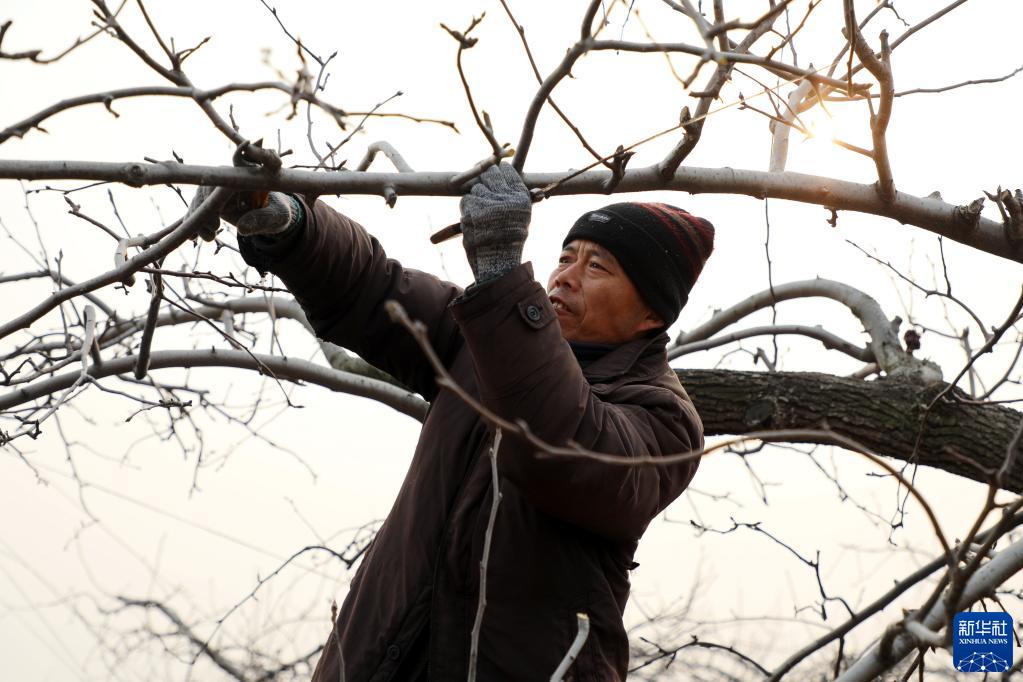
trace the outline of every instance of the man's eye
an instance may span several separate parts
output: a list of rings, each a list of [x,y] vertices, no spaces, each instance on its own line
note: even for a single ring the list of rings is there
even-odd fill
[[[594,261],[591,261],[589,265],[594,268],[607,271],[606,270],[602,265]]]
[[[558,262],[560,264],[565,264],[569,262],[569,257],[567,256],[560,256]]]

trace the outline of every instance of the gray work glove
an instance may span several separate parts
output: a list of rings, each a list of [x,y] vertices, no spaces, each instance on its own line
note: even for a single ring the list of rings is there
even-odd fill
[[[235,226],[239,234],[249,236],[260,234],[269,235],[283,232],[291,226],[299,212],[295,201],[289,195],[279,192],[239,191],[233,194],[221,211],[220,217]],[[213,241],[219,228],[219,218],[212,217],[204,224],[199,226],[198,233],[205,241]],[[189,214],[194,211],[216,188],[203,185],[198,188],[189,208]]]
[[[517,171],[510,165],[500,164],[488,168],[460,202],[463,245],[477,283],[498,277],[519,266],[531,216],[531,196]]]

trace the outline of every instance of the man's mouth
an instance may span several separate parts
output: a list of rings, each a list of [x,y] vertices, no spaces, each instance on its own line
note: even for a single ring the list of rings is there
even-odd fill
[[[559,298],[553,295],[550,299],[552,306],[557,313],[570,313],[571,309]]]

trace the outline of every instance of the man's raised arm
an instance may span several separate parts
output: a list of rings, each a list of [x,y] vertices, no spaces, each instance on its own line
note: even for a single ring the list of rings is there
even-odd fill
[[[300,303],[318,337],[353,351],[431,401],[436,391],[435,376],[411,335],[391,321],[382,303],[391,298],[401,303],[412,317],[427,325],[432,343],[442,359],[453,355],[461,341],[458,329],[446,307],[462,291],[459,287],[422,272],[402,267],[398,262],[387,257],[379,241],[357,223],[320,202],[277,192],[264,193],[240,192],[233,197],[221,217],[237,227],[239,247],[245,261],[261,271],[276,274]],[[211,190],[202,186],[193,201],[193,207]],[[210,240],[217,225],[209,225],[199,233]]]

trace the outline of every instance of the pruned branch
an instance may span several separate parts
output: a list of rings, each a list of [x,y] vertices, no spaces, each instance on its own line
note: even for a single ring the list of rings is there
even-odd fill
[[[587,639],[590,631],[590,620],[586,613],[577,613],[577,633],[564,657],[551,676],[551,682],[562,682],[566,673],[573,663],[581,650]]]
[[[389,143],[385,141],[378,141],[369,145],[365,155],[356,167],[356,171],[363,171],[367,170],[378,153],[383,153],[399,172],[411,173],[415,172],[398,151]]]

